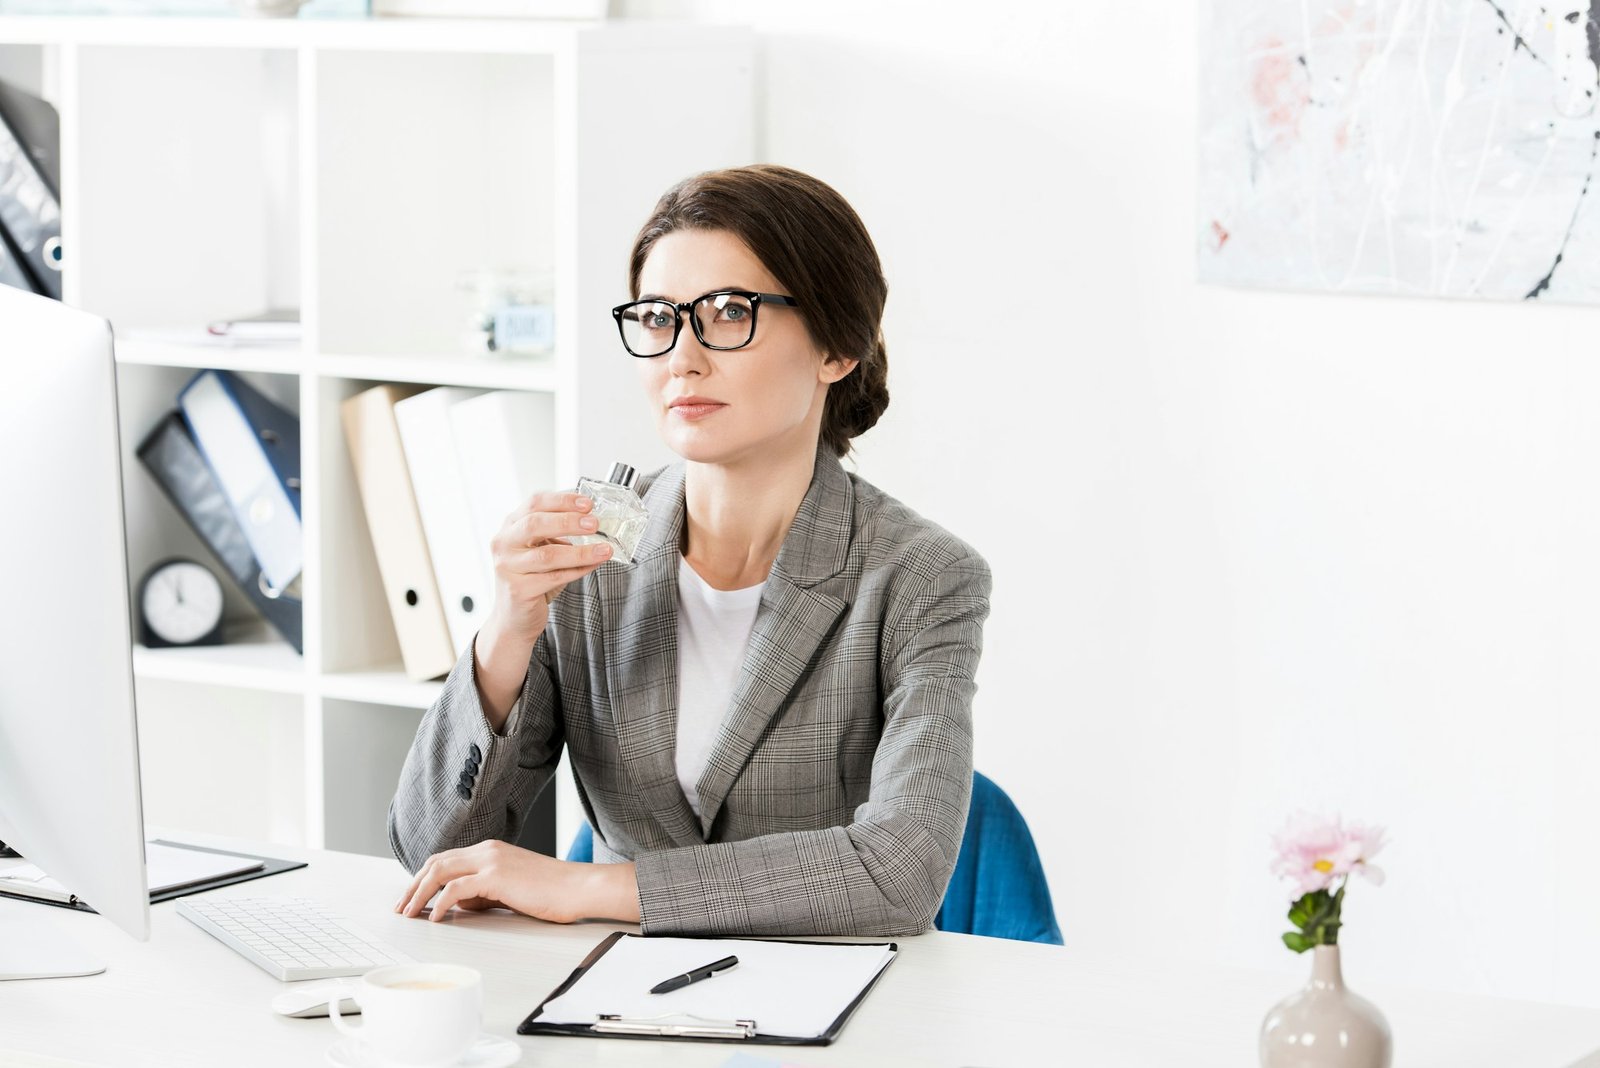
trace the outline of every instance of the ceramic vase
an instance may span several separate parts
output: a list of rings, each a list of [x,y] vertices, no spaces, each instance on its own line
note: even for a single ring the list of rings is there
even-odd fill
[[[1260,1034],[1259,1046],[1262,1068],[1390,1068],[1392,1057],[1392,1037],[1387,1021],[1373,1004],[1349,990],[1343,982],[1338,945],[1313,947],[1312,979],[1304,988],[1276,1005],[1266,1016]]]

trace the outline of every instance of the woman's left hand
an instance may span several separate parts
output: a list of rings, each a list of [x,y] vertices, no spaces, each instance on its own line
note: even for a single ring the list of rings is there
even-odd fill
[[[497,840],[488,840],[469,847],[442,852],[428,857],[394,910],[408,917],[418,917],[437,892],[438,896],[428,918],[439,922],[455,906],[471,911],[502,907],[551,922],[568,923],[583,919],[600,918],[638,922],[637,890],[632,864],[598,864],[562,861]]]

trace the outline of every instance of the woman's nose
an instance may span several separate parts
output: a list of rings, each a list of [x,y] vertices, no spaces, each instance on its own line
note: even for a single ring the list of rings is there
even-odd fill
[[[667,355],[669,371],[676,377],[682,377],[692,373],[704,374],[709,368],[707,352],[692,329],[685,328],[680,334],[674,347]]]

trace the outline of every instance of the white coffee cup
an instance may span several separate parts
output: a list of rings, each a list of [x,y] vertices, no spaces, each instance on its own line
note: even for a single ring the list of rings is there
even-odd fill
[[[234,0],[234,5],[239,14],[249,17],[295,17],[299,9],[308,0]]]
[[[364,974],[349,995],[360,1005],[365,1021],[359,1028],[347,1023],[339,1012],[339,995],[330,1000],[330,1017],[336,1028],[388,1063],[409,1068],[432,1068],[454,1062],[473,1045],[481,1029],[482,1003],[482,980],[477,970],[457,965],[420,963],[384,966]]]

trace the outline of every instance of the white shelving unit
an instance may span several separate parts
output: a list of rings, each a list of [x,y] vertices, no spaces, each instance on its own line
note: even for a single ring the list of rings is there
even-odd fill
[[[383,816],[416,722],[442,686],[405,677],[339,423],[339,401],[376,383],[398,382],[551,392],[554,449],[561,485],[627,456],[643,469],[667,460],[607,309],[625,297],[626,259],[634,234],[661,192],[688,173],[752,160],[752,37],[742,29],[645,22],[561,23],[382,19],[338,21],[0,17],[0,77],[41,93],[60,109],[65,302],[108,316],[120,333],[195,327],[223,316],[290,304],[301,308],[305,337],[300,347],[230,349],[119,339],[119,392],[131,581],[169,555],[215,563],[137,461],[133,450],[198,368],[228,368],[301,416],[306,650],[302,657],[259,622],[244,599],[229,591],[230,642],[217,648],[134,650],[147,816],[152,823],[387,855]],[[468,309],[455,284],[462,272],[480,267],[540,269],[553,277],[557,341],[548,356],[519,358],[464,355],[456,340]],[[567,842],[580,815],[563,771],[556,841]]]

